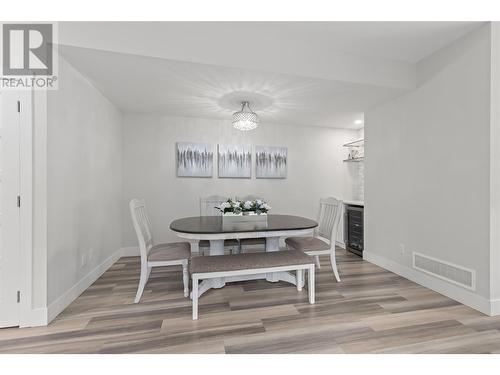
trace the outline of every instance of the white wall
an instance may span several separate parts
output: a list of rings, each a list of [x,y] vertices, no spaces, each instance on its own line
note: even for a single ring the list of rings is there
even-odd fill
[[[364,201],[364,191],[365,181],[364,183],[365,175],[364,171],[365,169],[365,165],[364,161],[362,162],[356,163],[357,165],[358,173],[357,177],[355,181],[355,195],[356,199],[360,201]],[[357,135],[358,139],[364,139],[364,128],[362,128],[357,131]],[[364,152],[364,147],[363,150]]]
[[[490,26],[486,25],[450,46],[436,53],[418,64],[419,87],[414,91],[368,111],[365,115],[366,150],[365,191],[365,234],[366,258],[483,311],[488,313],[490,292],[489,236],[490,192]],[[477,270],[477,290],[472,292],[410,269],[413,251]],[[407,246],[404,255],[400,250],[400,244]]]
[[[491,81],[491,119],[490,142],[490,204],[491,208],[490,215],[490,274],[492,309],[492,313],[497,315],[500,314],[500,22],[492,22],[492,37],[491,44],[492,48],[491,59],[492,76]]]
[[[138,197],[145,198],[151,218],[156,242],[180,240],[169,229],[170,222],[178,217],[199,215],[199,197],[214,194],[228,196],[253,194],[261,196],[271,204],[273,213],[294,214],[315,218],[320,197],[335,196],[345,199],[353,199],[354,189],[353,179],[357,177],[356,163],[343,163],[348,151],[341,145],[358,137],[356,131],[312,127],[263,124],[256,130],[246,133],[233,129],[229,121],[223,121],[195,118],[161,117],[136,114],[124,115],[123,128],[123,246],[137,246],[137,241],[131,222],[128,203],[131,198]],[[252,168],[252,179],[220,179],[216,177],[217,169],[214,165],[214,178],[176,178],[175,157],[175,143],[181,141],[219,143],[284,146],[288,147],[288,178],[280,180],[256,179]]]
[[[122,181],[121,168],[121,113],[77,71],[59,56],[59,89],[48,93],[47,104],[47,185],[48,281],[48,304],[56,303],[58,309],[74,297],[75,286],[100,264],[120,248],[121,240],[121,185]],[[87,258],[86,265],[82,266],[82,256]]]

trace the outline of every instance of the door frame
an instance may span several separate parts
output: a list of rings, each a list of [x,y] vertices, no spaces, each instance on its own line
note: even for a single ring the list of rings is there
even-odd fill
[[[19,219],[19,239],[17,252],[19,250],[18,264],[19,276],[17,289],[20,293],[18,322],[20,327],[46,324],[46,319],[41,319],[43,315],[33,313],[37,310],[33,308],[33,187],[33,92],[30,90],[18,90],[14,91],[8,90],[1,94],[8,96],[7,102],[13,104],[2,108],[2,111],[11,110],[16,110],[15,106],[16,100],[18,104],[17,108],[19,124],[19,188],[18,195],[20,196]]]
[[[20,193],[21,200],[20,211],[20,277],[21,281],[20,290],[21,294],[20,299],[20,327],[40,324],[33,320],[33,229],[33,122],[33,97],[34,93],[30,90],[24,90],[18,92],[18,100],[20,104]]]

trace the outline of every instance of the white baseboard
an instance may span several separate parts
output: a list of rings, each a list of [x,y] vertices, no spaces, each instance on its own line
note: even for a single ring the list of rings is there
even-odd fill
[[[44,326],[48,324],[48,308],[35,308],[31,309],[22,315],[22,319],[19,326],[20,328],[29,327]]]
[[[346,244],[343,242],[336,241],[336,246],[337,246],[343,249],[346,249]]]
[[[491,309],[490,307],[491,313],[490,315],[493,316],[500,315],[500,299],[492,299],[493,300],[490,300]]]
[[[363,259],[423,286],[439,293],[490,316],[500,314],[500,300],[490,300],[465,289],[442,280],[428,275],[384,257],[365,250],[363,253]]]
[[[500,299],[494,300],[489,300],[472,292],[441,280],[430,276],[381,256],[365,250],[363,253],[363,258],[368,261],[428,288],[473,308],[487,315],[500,315]],[[46,308],[33,309],[30,317],[27,321],[23,322],[22,326],[35,326],[48,324],[93,283],[120,258],[126,256],[139,256],[139,252],[138,247],[123,247],[118,250],[91,271],[76,284]]]
[[[124,248],[120,248],[100,264],[92,270],[78,282],[56,300],[49,305],[47,311],[47,323],[49,323],[77,298],[82,293],[88,288],[107,270],[120,258],[123,256],[131,256],[138,255],[138,247],[126,247]]]
[[[136,245],[136,247],[123,247],[119,250],[121,250],[121,257],[136,256],[140,256],[139,249]]]
[[[118,250],[91,271],[77,283],[46,308],[36,308],[31,310],[24,314],[24,318],[19,327],[27,327],[44,326],[51,322],[56,317],[107,270],[120,258],[125,256],[139,256],[139,251],[138,247],[123,247]]]

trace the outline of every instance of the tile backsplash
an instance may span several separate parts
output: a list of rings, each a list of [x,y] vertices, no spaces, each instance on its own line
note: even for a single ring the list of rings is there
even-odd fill
[[[358,178],[357,178],[355,195],[357,198],[357,200],[364,201],[364,161],[360,161],[362,162],[357,163],[358,167]]]

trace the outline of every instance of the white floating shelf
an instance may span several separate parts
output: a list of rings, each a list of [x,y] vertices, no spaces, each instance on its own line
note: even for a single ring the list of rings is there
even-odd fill
[[[364,160],[364,157],[355,157],[357,158],[344,159],[343,162],[360,162]]]
[[[343,147],[364,147],[364,139],[362,139],[354,141],[344,144]]]

